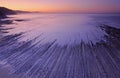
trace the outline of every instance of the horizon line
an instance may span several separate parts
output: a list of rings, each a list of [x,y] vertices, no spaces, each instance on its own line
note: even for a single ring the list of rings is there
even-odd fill
[[[37,13],[67,13],[80,14],[84,14],[82,13],[87,14],[107,14],[105,13],[114,14],[120,14],[120,12],[118,11],[113,12],[111,11],[112,12],[108,11],[104,12],[105,11],[97,11],[99,12],[95,11],[80,11],[82,12],[78,11],[46,11],[34,10],[32,11],[28,10],[14,9],[8,8],[9,7],[0,6],[1,7],[7,8],[14,11],[28,12]]]

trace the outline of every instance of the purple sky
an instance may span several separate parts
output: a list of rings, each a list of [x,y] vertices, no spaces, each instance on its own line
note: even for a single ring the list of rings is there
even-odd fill
[[[3,6],[13,9],[23,10],[34,11],[52,12],[120,12],[120,0],[1,0],[0,5]]]

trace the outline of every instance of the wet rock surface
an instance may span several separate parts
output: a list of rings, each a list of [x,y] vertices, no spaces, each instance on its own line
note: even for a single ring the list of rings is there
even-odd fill
[[[24,41],[18,41],[23,37],[24,37],[25,32],[18,33],[14,34],[5,35],[5,34],[10,32],[8,31],[13,29],[7,29],[6,26],[2,25],[0,27],[0,62],[2,69],[6,68],[10,71],[6,73],[6,69],[5,74],[8,74],[11,76],[3,75],[1,71],[0,75],[5,78],[11,78],[10,76],[13,78],[119,78],[120,76],[120,28],[112,27],[114,26],[105,25],[101,25],[100,24],[99,29],[105,33],[101,39],[95,43],[93,43],[88,37],[88,43],[87,43],[82,40],[81,39],[79,44],[71,45],[59,45],[57,42],[58,39],[55,39],[49,42],[47,42],[43,44],[42,41],[46,38],[41,38],[44,33],[40,33],[40,35],[28,40]]]

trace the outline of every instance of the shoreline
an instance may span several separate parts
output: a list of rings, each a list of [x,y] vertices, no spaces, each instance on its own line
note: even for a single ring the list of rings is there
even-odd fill
[[[45,34],[44,33],[40,35],[40,31],[37,36],[30,39],[22,41],[18,41],[22,38],[25,37],[24,33],[28,33],[27,32],[23,33],[21,32],[7,35],[3,35],[6,33],[10,33],[6,30],[12,30],[10,29],[6,29],[6,27],[2,25],[6,24],[6,21],[4,21],[0,28],[0,32],[3,31],[1,34],[4,36],[0,38],[0,61],[5,63],[4,64],[0,66],[0,69],[4,72],[0,72],[0,76],[1,74],[7,76],[9,72],[11,74],[8,78],[11,76],[13,78],[35,78],[33,77],[41,78],[45,77],[54,78],[60,77],[61,78],[65,78],[63,77],[70,78],[85,78],[83,77],[90,78],[98,78],[96,77],[104,78],[108,77],[109,78],[119,78],[120,76],[119,72],[120,66],[119,68],[120,62],[119,63],[120,49],[120,28],[116,28],[108,25],[102,24],[104,25],[99,26],[99,29],[105,32],[103,39],[102,39],[94,44],[92,42],[88,37],[88,41],[89,40],[88,44],[84,42],[85,41],[79,39],[80,43],[76,45],[77,44],[69,45],[62,45],[62,46],[57,43],[57,39],[50,41],[49,39],[45,44],[41,43],[46,39],[41,36]],[[6,68],[2,68],[7,66],[9,65],[12,69],[8,72],[8,70],[6,73]],[[18,19],[17,22],[21,22],[23,20]],[[94,34],[92,32],[90,36]],[[14,21],[16,20],[11,20]]]

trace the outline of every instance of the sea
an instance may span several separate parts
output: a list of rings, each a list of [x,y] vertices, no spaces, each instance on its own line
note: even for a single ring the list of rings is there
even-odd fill
[[[0,25],[0,70],[1,68],[0,75],[5,74],[1,77],[4,78],[119,78],[120,76],[120,14],[72,14],[52,13],[23,13],[19,14],[13,15],[8,15],[8,18],[2,19],[1,20],[6,22],[11,21],[11,23],[4,24]],[[1,71],[6,71],[4,72]]]

